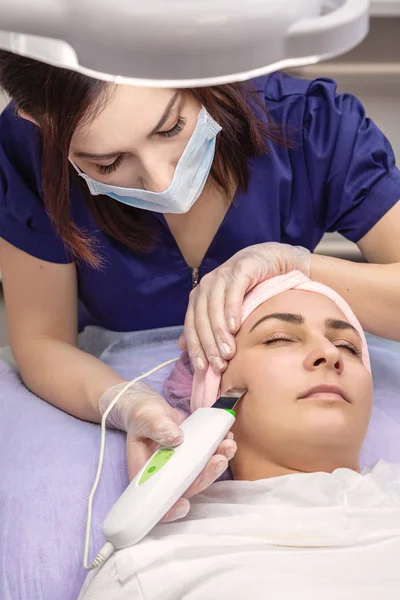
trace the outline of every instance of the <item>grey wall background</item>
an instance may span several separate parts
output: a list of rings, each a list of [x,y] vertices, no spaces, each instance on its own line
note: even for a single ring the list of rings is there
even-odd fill
[[[398,13],[399,17],[376,18],[372,20],[370,33],[365,41],[357,48],[343,57],[330,62],[309,67],[296,72],[296,74],[309,78],[320,76],[331,77],[337,80],[339,91],[354,93],[363,103],[368,114],[384,132],[391,142],[397,157],[400,157],[400,0],[376,0],[373,4],[375,12],[379,6],[380,12]],[[319,252],[357,259],[358,253],[356,247],[334,234],[326,236],[318,249]],[[7,335],[5,323],[4,305],[0,289],[0,346],[7,344]],[[6,100],[0,93],[0,111],[5,107]]]

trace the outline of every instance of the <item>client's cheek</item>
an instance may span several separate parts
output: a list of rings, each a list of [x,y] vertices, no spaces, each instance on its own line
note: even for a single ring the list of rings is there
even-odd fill
[[[235,356],[229,363],[227,369],[223,374],[221,380],[221,392],[225,392],[227,390],[231,388],[241,388],[248,389],[249,385],[249,376],[250,378],[249,370],[246,366],[245,361],[239,356]]]
[[[235,408],[236,415],[236,419],[234,424],[232,428],[232,432],[234,433],[236,442],[239,444],[244,440],[247,440],[248,436],[248,432],[251,432],[252,428],[252,422],[255,413],[251,411],[252,398],[250,393],[247,393],[241,400]]]
[[[264,403],[258,394],[249,390],[242,398],[235,408],[236,416],[234,427],[237,433],[252,437],[260,425],[261,427],[264,420],[265,407]],[[233,428],[234,433],[236,434]]]
[[[349,374],[346,381],[347,389],[350,399],[356,403],[361,408],[367,410],[371,408],[373,395],[373,384],[371,375],[367,371],[362,368],[359,372],[353,372]]]

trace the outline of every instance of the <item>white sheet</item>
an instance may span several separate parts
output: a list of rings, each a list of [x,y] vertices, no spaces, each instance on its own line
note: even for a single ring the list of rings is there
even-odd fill
[[[248,598],[252,600],[394,600],[400,597],[400,468],[381,461],[369,474],[361,475],[347,469],[339,469],[332,474],[320,473],[287,476],[255,482],[241,482],[229,481],[216,484],[195,500],[188,518],[181,522],[156,527],[144,541],[136,546],[116,553],[97,573],[91,574],[79,600],[240,600]]]

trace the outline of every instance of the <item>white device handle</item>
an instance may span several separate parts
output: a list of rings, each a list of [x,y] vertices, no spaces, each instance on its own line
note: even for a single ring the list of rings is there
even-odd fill
[[[300,57],[314,56],[319,59],[331,56],[351,49],[355,44],[355,39],[359,42],[367,35],[369,28],[369,14],[370,0],[346,0],[341,6],[325,15],[304,19],[296,23],[290,28],[287,41],[287,56]]]
[[[204,468],[232,426],[235,420],[234,413],[225,409],[207,408],[199,408],[180,425],[184,433],[184,441],[176,448],[162,448],[158,449],[126,489],[109,512],[103,524],[103,532],[106,538],[117,550],[136,544],[157,524],[173,505],[185,492]]]

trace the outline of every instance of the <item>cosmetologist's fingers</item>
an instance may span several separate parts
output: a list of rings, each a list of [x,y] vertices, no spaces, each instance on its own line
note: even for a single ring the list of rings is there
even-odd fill
[[[216,282],[211,291],[208,298],[208,305],[207,309],[208,317],[213,334],[215,340],[222,358],[226,360],[232,358],[235,352],[235,340],[228,328],[226,317],[225,309],[227,289],[225,280],[222,278],[216,278]]]
[[[192,291],[190,298],[188,307],[185,318],[184,327],[184,333],[187,349],[190,359],[195,371],[204,372],[208,366],[208,362],[198,337],[195,325],[195,296]],[[195,293],[198,290],[194,290]]]
[[[188,499],[184,498],[180,498],[161,520],[161,522],[171,522],[185,517],[188,513],[190,509],[190,504]]]
[[[222,475],[228,467],[228,461],[226,457],[220,454],[215,454],[207,464],[205,468],[188,489],[183,496],[186,498],[190,498],[200,493],[210,486],[210,485]]]
[[[209,318],[208,309],[208,296],[204,293],[200,293],[197,299],[194,316],[194,322],[197,334],[202,348],[206,356],[207,360],[217,374],[221,372],[226,368],[226,362],[222,357],[214,336]]]

